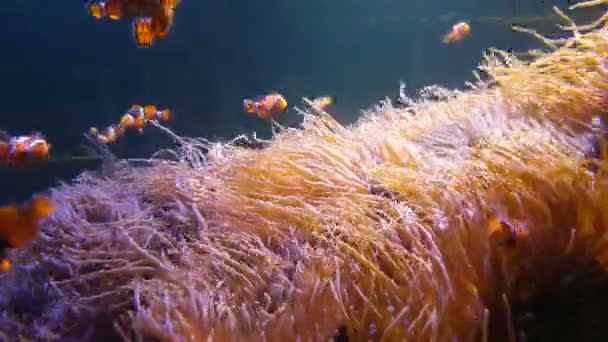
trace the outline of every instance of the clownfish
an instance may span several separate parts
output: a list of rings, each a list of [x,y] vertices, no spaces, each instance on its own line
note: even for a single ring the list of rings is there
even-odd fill
[[[106,3],[103,1],[90,1],[87,5],[88,10],[91,16],[92,16],[97,19],[101,19],[105,17],[106,15]]]
[[[87,136],[97,143],[100,144],[104,144],[108,142],[106,137],[101,134],[100,133],[97,127],[92,127],[88,129]]]
[[[168,35],[174,19],[174,9],[167,6],[163,9],[156,10],[151,17],[143,17],[135,19],[133,26],[134,37],[137,42],[139,47],[150,47],[156,39],[165,39]]]
[[[14,248],[22,248],[30,241],[35,238],[38,231],[38,225],[40,220],[46,218],[55,211],[55,207],[48,198],[39,196],[33,198],[26,206],[8,205],[0,207],[0,271],[4,272],[9,271],[12,265],[6,256],[9,249]]]
[[[157,107],[153,105],[146,105],[148,106],[144,106],[143,110],[146,120],[151,121],[171,121],[173,117],[171,111],[168,109],[161,110],[157,110]]]
[[[112,20],[118,20],[122,19],[126,0],[107,0],[105,4],[105,12],[107,17]]]
[[[36,137],[28,143],[27,150],[28,154],[34,157],[39,158],[47,157],[49,154],[51,146],[46,140],[40,137]]]
[[[112,20],[132,19],[133,33],[135,39],[139,47],[149,47],[153,45],[156,39],[163,39],[167,37],[170,29],[174,21],[175,10],[181,0],[85,0],[86,6],[90,15],[98,19],[101,19],[106,17]]]
[[[104,144],[111,143],[115,142],[118,138],[123,136],[125,133],[125,128],[119,125],[112,125],[107,127],[101,132],[95,127],[90,128],[87,134],[90,138],[99,144]]]
[[[449,44],[457,42],[463,39],[470,34],[471,29],[469,24],[465,22],[460,22],[454,25],[453,24],[451,31],[445,35],[444,34],[443,41],[445,44]]]
[[[146,17],[134,19],[133,28],[134,36],[137,42],[139,47],[150,47],[154,41],[155,37],[154,32],[152,28],[152,18]]]
[[[334,101],[333,97],[328,96],[325,96],[314,99],[312,102],[312,104],[316,109],[320,110],[324,110],[331,105]]]
[[[135,122],[135,118],[130,114],[128,113],[126,113],[121,117],[120,122],[120,126],[126,129],[130,129],[134,126]]]
[[[112,125],[103,130],[101,134],[107,139],[107,142],[111,143],[116,141],[119,137],[121,137],[125,134],[125,130],[122,126],[118,125]]]
[[[48,157],[51,147],[51,143],[50,145],[41,133],[33,133],[29,135],[24,135],[12,137],[1,130],[0,145],[0,160],[5,161],[22,161],[28,158],[41,158]]]
[[[267,120],[275,117],[279,113],[284,111],[287,107],[287,102],[285,98],[280,94],[276,93],[272,93],[267,95],[259,97],[254,100],[249,99],[245,99],[243,103],[244,109],[247,113],[255,114],[260,118]]]
[[[169,121],[173,119],[173,115],[172,111],[168,109],[158,110],[155,105],[150,105],[142,106],[134,103],[129,109],[120,119],[119,123],[108,127],[101,132],[96,127],[92,127],[87,131],[87,136],[97,143],[102,144],[112,143],[125,134],[127,130],[134,130],[140,133],[142,133],[148,122],[154,121],[158,122]]]
[[[140,133],[143,133],[143,129],[145,128],[146,122],[144,107],[137,104],[133,104],[127,112],[121,119],[120,124],[126,129],[133,129]]]
[[[151,24],[153,33],[155,38],[164,39],[167,37],[174,20],[174,16],[175,10],[168,6],[166,6],[160,10],[155,12],[152,16],[152,20]]]

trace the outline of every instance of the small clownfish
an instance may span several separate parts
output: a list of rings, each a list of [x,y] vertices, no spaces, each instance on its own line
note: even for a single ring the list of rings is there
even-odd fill
[[[518,220],[512,223],[493,215],[489,218],[489,226],[488,228],[491,239],[496,242],[497,245],[506,246],[513,246],[520,239],[528,237],[530,233],[525,223]]]
[[[316,108],[320,110],[324,110],[334,102],[334,101],[333,97],[328,96],[325,96],[314,99],[311,104]]]
[[[143,133],[143,129],[145,128],[146,122],[145,114],[144,109],[143,107],[137,104],[133,104],[127,113],[133,117],[133,122],[131,126],[129,127],[133,128],[140,133]]]
[[[10,138],[8,145],[8,158],[22,161],[29,157],[39,158],[48,157],[51,146],[40,133],[33,133],[29,135],[24,135]],[[6,148],[5,143],[0,143],[4,148]],[[2,152],[0,156],[7,153],[6,152]]]
[[[118,20],[122,19],[124,10],[125,2],[125,0],[107,0],[106,4],[105,5],[105,11],[108,18],[112,20]]]
[[[144,114],[144,108],[141,106],[137,104],[133,104],[130,108],[127,113],[135,117],[143,116]]]
[[[99,131],[97,127],[91,127],[87,132],[87,134],[89,137],[94,139],[98,134],[99,136]]]
[[[134,35],[139,47],[149,47],[153,44],[155,37],[154,31],[152,28],[152,19],[148,17],[139,18],[135,19],[133,26]]]
[[[92,1],[87,4],[87,5],[90,15],[96,18],[97,19],[101,19],[105,17],[106,13],[106,5],[104,1]]]
[[[37,158],[41,158],[48,157],[51,146],[45,139],[39,138],[35,138],[30,143],[28,147],[28,153],[32,156]]]
[[[147,122],[145,117],[143,116],[137,116],[134,121],[134,125],[133,126],[138,133],[143,133],[143,129],[145,128]]]
[[[90,138],[99,144],[104,144],[111,143],[115,142],[118,138],[123,136],[125,133],[125,128],[119,125],[112,125],[107,127],[101,132],[95,127],[91,127],[87,133]]]
[[[30,241],[35,238],[38,231],[38,224],[40,220],[46,218],[55,211],[55,207],[47,197],[34,197],[26,206],[9,205],[0,207],[0,271],[5,272],[9,270],[12,266],[11,262],[7,259],[6,255],[9,248],[22,248]]]
[[[10,148],[9,153],[11,157],[19,158],[23,157],[27,154],[28,142],[30,138],[27,136],[18,136],[20,137],[15,137],[11,139],[10,144]]]
[[[161,121],[172,121],[174,117],[173,113],[172,111],[168,109],[163,109],[165,110],[158,111],[156,114],[156,120]]]
[[[287,102],[285,98],[280,94],[276,93],[273,93],[260,97],[259,97],[254,100],[249,99],[245,99],[243,103],[244,106],[244,110],[248,113],[256,114],[259,118],[266,120],[274,118],[277,114],[284,111],[287,107]]]
[[[145,118],[148,120],[155,120],[156,116],[157,110],[156,106],[152,105],[145,105],[143,109]]]
[[[444,34],[443,41],[445,44],[449,44],[457,42],[463,39],[470,34],[471,29],[469,24],[465,22],[460,22],[454,25],[453,24],[451,31],[445,35]]]
[[[167,37],[171,26],[172,26],[174,13],[173,9],[167,8],[163,11],[159,11],[152,16],[151,27],[153,34],[155,38],[164,39]]]
[[[99,144],[103,144],[107,143],[107,138],[101,134],[100,133],[97,127],[92,127],[88,130],[87,135],[88,137],[94,141]]]
[[[123,115],[120,120],[120,126],[126,129],[129,129],[133,127],[135,123],[135,119],[131,114],[127,113]]]
[[[107,143],[111,143],[115,142],[118,138],[124,135],[124,128],[121,127],[117,125],[112,125],[103,130],[101,134],[105,138]]]
[[[144,107],[144,115],[147,121],[168,121],[172,120],[172,114],[170,110],[169,109],[165,109],[161,111],[157,110],[157,107],[153,105],[149,105]]]

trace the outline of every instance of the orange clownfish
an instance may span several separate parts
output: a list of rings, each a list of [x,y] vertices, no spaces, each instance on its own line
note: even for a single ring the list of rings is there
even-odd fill
[[[457,42],[463,39],[470,34],[471,29],[469,24],[465,22],[459,22],[453,26],[450,32],[443,37],[443,41],[445,44],[449,44]]]
[[[152,105],[148,105],[143,107],[143,109],[146,120],[151,121],[168,121],[172,120],[172,114],[170,110],[169,109],[159,110],[158,110],[156,106]]]
[[[123,136],[125,132],[125,128],[119,125],[112,125],[107,127],[101,132],[95,127],[91,127],[88,132],[88,136],[93,140],[99,144],[114,143],[118,138]]]
[[[279,113],[284,111],[287,107],[287,102],[285,98],[280,94],[276,93],[273,93],[260,97],[254,100],[249,99],[245,99],[243,103],[244,107],[244,110],[248,113],[256,114],[258,117],[266,120],[275,117]]]
[[[145,115],[144,107],[137,104],[133,104],[127,112],[121,119],[121,125],[125,128],[129,128],[134,129],[140,133],[142,133],[145,126],[147,122]]]
[[[27,148],[29,155],[30,155],[37,158],[43,158],[48,156],[50,151],[51,145],[44,139],[40,137],[37,137],[32,140],[29,144],[28,148]]]
[[[169,121],[173,119],[173,113],[168,109],[160,110],[154,105],[141,106],[137,104],[133,104],[129,109],[120,119],[119,123],[108,127],[102,133],[95,127],[91,127],[87,133],[87,136],[96,142],[100,144],[112,143],[125,134],[127,130],[134,130],[140,133],[142,133],[148,122],[153,121],[161,122],[162,121]]]
[[[316,109],[320,110],[324,110],[334,102],[334,101],[333,97],[328,96],[325,96],[314,99],[312,102],[312,104]]]
[[[97,19],[101,19],[105,17],[106,15],[106,5],[104,1],[91,1],[87,3],[87,7],[91,16],[95,17]]]
[[[169,31],[173,23],[175,10],[169,7],[167,7],[162,10],[154,13],[151,24],[153,33],[155,38],[164,39],[168,36]]]
[[[135,119],[131,114],[127,113],[123,115],[120,120],[120,126],[126,129],[132,129],[135,123]]]
[[[8,142],[8,155],[6,152],[6,141],[0,141],[0,158],[7,158],[15,160],[22,160],[29,157],[40,158],[48,157],[51,146],[40,133],[31,133],[33,134],[14,137],[12,136]]]
[[[134,21],[133,27],[134,35],[139,47],[150,47],[154,41],[155,37],[154,32],[152,28],[152,19],[148,17],[138,18]]]
[[[122,126],[118,125],[111,125],[102,131],[101,135],[103,135],[106,139],[108,143],[111,143],[115,142],[118,138],[123,136],[125,132],[125,130]]]
[[[0,271],[7,272],[11,267],[11,263],[6,257],[9,248],[22,248],[30,241],[35,238],[38,231],[38,224],[40,220],[45,218],[55,211],[55,207],[47,197],[34,197],[26,206],[9,205],[0,207]]]
[[[105,12],[108,18],[112,20],[118,20],[122,19],[124,11],[125,3],[128,0],[107,0],[105,4]]]
[[[49,156],[51,146],[40,133],[33,133],[30,135],[25,135],[16,137],[12,137],[3,131],[0,131],[0,162],[13,163],[20,163],[32,158],[36,158],[40,159]]]
[[[100,133],[97,127],[90,127],[87,133],[88,137],[92,139],[94,141],[99,144],[104,144],[108,142],[107,138],[104,135],[100,134]]]

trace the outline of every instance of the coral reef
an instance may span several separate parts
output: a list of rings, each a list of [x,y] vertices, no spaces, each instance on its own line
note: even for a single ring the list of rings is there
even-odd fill
[[[304,111],[302,128],[284,128],[270,141],[251,150],[240,138],[236,144],[177,137],[176,161],[151,159],[138,166],[125,161],[115,162],[111,178],[87,173],[50,192],[58,208],[37,240],[13,256],[15,269],[0,278],[3,295],[0,329],[7,337],[84,340],[97,332],[83,321],[111,322],[120,336],[163,341],[196,341],[325,340],[341,334],[352,340],[413,341],[486,340],[501,337],[515,342],[518,328],[512,318],[512,308],[556,287],[565,278],[583,278],[602,274],[608,265],[608,193],[605,161],[588,156],[596,138],[590,127],[592,118],[607,105],[608,31],[603,27],[578,28],[564,16],[573,37],[548,42],[552,49],[526,62],[499,50],[486,57],[480,69],[488,79],[479,79],[469,91],[454,91],[433,87],[423,89],[417,99],[400,100],[401,108],[394,108],[387,99],[350,127],[342,126],[323,111]],[[497,217],[506,225],[524,225],[529,234],[519,236],[513,245],[498,244],[488,228]]]

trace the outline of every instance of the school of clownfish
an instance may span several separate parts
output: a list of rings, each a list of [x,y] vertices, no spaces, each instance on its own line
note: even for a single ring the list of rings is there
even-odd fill
[[[32,158],[40,159],[48,156],[51,145],[49,144],[41,133],[35,132],[28,135],[12,136],[3,131],[0,131],[0,163],[5,164],[20,164]]]
[[[28,242],[36,237],[39,222],[55,211],[55,207],[47,197],[41,196],[35,196],[30,202],[24,205],[13,204],[0,207],[0,272],[7,272],[13,265],[7,256],[9,249],[23,248]],[[173,112],[168,109],[158,110],[155,105],[143,105],[133,104],[116,125],[111,125],[101,131],[95,127],[91,127],[85,135],[93,142],[102,145],[115,142],[129,130],[142,133],[150,122],[166,122],[173,119]],[[15,164],[32,159],[41,159],[48,158],[51,146],[40,133],[36,133],[14,137],[0,130],[0,161],[4,164]],[[510,222],[501,218],[498,214],[491,213],[488,227],[488,232],[492,240],[499,246],[512,246],[520,239],[524,239],[529,235],[525,221]],[[243,100],[243,110],[264,120],[274,120],[277,115],[287,109],[287,102],[284,96],[276,92],[254,98]],[[324,96],[313,100],[309,104],[316,110],[325,111],[334,101],[334,97]]]
[[[113,143],[119,138],[125,135],[127,130],[133,130],[142,134],[144,129],[150,121],[164,122],[172,120],[172,112],[168,109],[158,110],[155,105],[151,105],[141,106],[135,103],[121,118],[118,124],[111,125],[100,131],[97,127],[92,127],[87,131],[87,136],[98,144],[102,144]]]
[[[175,10],[181,0],[85,0],[86,7],[90,15],[97,19],[107,18],[111,20],[117,20],[128,19],[133,21],[133,32],[135,39],[140,47],[150,47],[156,39],[165,39],[168,35],[174,21]]]
[[[133,19],[133,33],[139,47],[150,47],[156,39],[163,39],[167,37],[174,20],[175,10],[181,0],[84,0],[86,7],[91,15],[97,19],[108,18],[112,20]],[[22,248],[36,236],[40,221],[55,211],[55,207],[47,196],[35,196],[27,204],[21,205],[13,204],[0,207],[0,272],[6,272],[13,266],[7,256],[9,249]],[[168,109],[158,110],[155,105],[142,106],[135,104],[121,117],[120,121],[101,130],[92,126],[85,135],[95,143],[104,145],[115,142],[129,130],[141,133],[150,122],[165,122],[173,119],[173,113]],[[0,165],[22,165],[31,160],[39,160],[48,159],[51,147],[43,135],[37,132],[26,135],[12,136],[0,130]],[[287,102],[284,96],[276,92],[243,100],[243,108],[246,113],[254,114],[261,119],[270,120],[287,109]],[[521,224],[516,227],[496,218],[490,223],[489,232],[504,245],[513,244],[517,238],[526,236],[525,224]],[[458,42],[470,34],[470,26],[465,22],[460,22],[452,26],[451,30],[443,36],[443,43],[450,44]],[[311,101],[311,105],[318,110],[324,110],[334,102],[333,97],[323,96]]]
[[[165,39],[168,35],[174,21],[175,11],[181,0],[85,0],[86,6],[90,15],[98,19],[102,19],[106,17],[112,20],[130,19],[133,20],[133,33],[139,47],[150,47],[156,39]],[[443,35],[442,40],[444,44],[453,44],[462,40],[470,34],[471,28],[467,22],[462,21],[453,25],[449,31]]]
[[[29,203],[22,205],[12,204],[0,207],[0,272],[5,272],[11,269],[12,265],[7,255],[10,249],[22,248],[31,240],[35,238],[40,220],[54,212],[55,208],[49,198],[42,196],[36,196]],[[173,120],[173,112],[168,109],[159,110],[155,105],[142,105],[134,104],[123,114],[118,123],[109,126],[101,130],[96,127],[91,127],[85,134],[91,141],[97,144],[104,145],[115,142],[130,130],[141,134],[150,122],[164,123]],[[26,135],[12,136],[0,130],[0,163],[4,165],[23,165],[30,161],[48,159],[51,147],[43,135],[37,132]],[[276,92],[243,100],[244,111],[265,120],[272,120],[280,113],[287,109],[287,102],[284,96]],[[333,98],[328,96],[318,98],[311,102],[314,107],[319,110],[324,110],[333,103]]]

